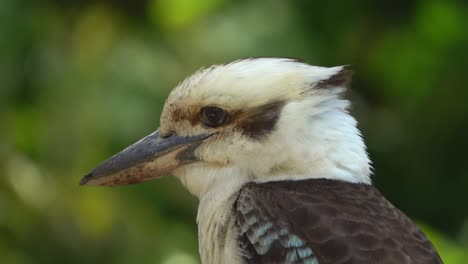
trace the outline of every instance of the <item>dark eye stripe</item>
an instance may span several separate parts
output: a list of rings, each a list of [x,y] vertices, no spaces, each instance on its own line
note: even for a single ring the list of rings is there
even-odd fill
[[[245,110],[234,111],[229,113],[225,110],[216,106],[209,106],[203,107],[195,120],[200,121],[204,126],[212,128],[220,127],[229,123],[233,123],[233,126],[241,131],[241,133],[255,140],[260,140],[273,131],[280,116],[282,109],[285,104],[283,101],[275,101],[258,107]]]
[[[248,136],[253,139],[260,140],[273,131],[279,118],[285,102],[281,101],[275,101],[254,109],[252,109],[247,113],[246,117],[241,120],[236,126],[241,130],[243,134]]]

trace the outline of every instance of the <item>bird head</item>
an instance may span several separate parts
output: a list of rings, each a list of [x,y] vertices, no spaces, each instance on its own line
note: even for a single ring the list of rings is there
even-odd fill
[[[348,112],[349,102],[341,97],[350,79],[350,72],[346,66],[328,67],[312,66],[292,59],[260,58],[241,60],[222,65],[216,65],[200,70],[180,83],[170,94],[162,111],[159,130],[151,134],[108,159],[83,178],[81,184],[114,186],[142,182],[168,174],[176,175],[192,193],[200,197],[214,189],[226,189],[239,187],[248,182],[261,182],[281,180],[295,180],[311,178],[328,178],[353,182],[370,183],[370,164],[364,144],[354,118]]]

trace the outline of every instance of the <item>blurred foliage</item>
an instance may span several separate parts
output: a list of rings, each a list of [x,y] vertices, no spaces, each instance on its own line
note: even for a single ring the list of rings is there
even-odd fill
[[[247,1],[209,0],[145,0],[135,1],[113,0],[42,1],[0,0],[0,262],[8,263],[198,263],[197,237],[195,221],[197,201],[172,177],[145,184],[120,188],[79,188],[78,182],[82,175],[108,156],[157,128],[159,115],[167,93],[184,77],[203,65],[227,62],[238,58],[267,56],[300,58],[312,64],[328,66],[352,63],[356,73],[350,96],[354,102],[354,112],[360,122],[375,168],[374,183],[391,201],[422,225],[448,264],[465,263],[468,256],[468,170],[466,150],[468,146],[468,90],[466,86],[468,82],[468,9],[466,1],[405,0],[389,1],[298,1],[262,0]]]

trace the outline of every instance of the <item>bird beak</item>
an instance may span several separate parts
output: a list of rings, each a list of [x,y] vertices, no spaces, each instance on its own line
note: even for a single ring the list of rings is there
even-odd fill
[[[146,181],[160,177],[169,173],[176,168],[184,164],[199,160],[194,153],[194,152],[204,139],[212,134],[205,134],[185,137],[174,135],[165,138],[161,137],[158,130],[123,150],[99,165],[88,174],[80,181],[80,185],[114,186],[132,184]]]

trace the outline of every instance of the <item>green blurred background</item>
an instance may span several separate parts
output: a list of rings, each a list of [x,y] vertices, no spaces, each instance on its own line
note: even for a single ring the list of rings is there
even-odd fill
[[[102,160],[157,128],[165,97],[176,84],[199,67],[247,57],[272,56],[300,58],[311,64],[326,66],[352,64],[355,71],[350,97],[355,101],[353,111],[360,123],[375,169],[374,182],[384,195],[421,225],[433,241],[446,263],[468,263],[468,168],[466,151],[468,147],[468,30],[468,11],[466,1],[399,0],[395,1],[356,1],[202,0],[118,0],[86,1],[46,0],[40,1],[0,0],[0,263],[198,263],[196,223],[197,202],[172,176],[140,185],[115,188],[87,188],[78,186],[79,179]]]

